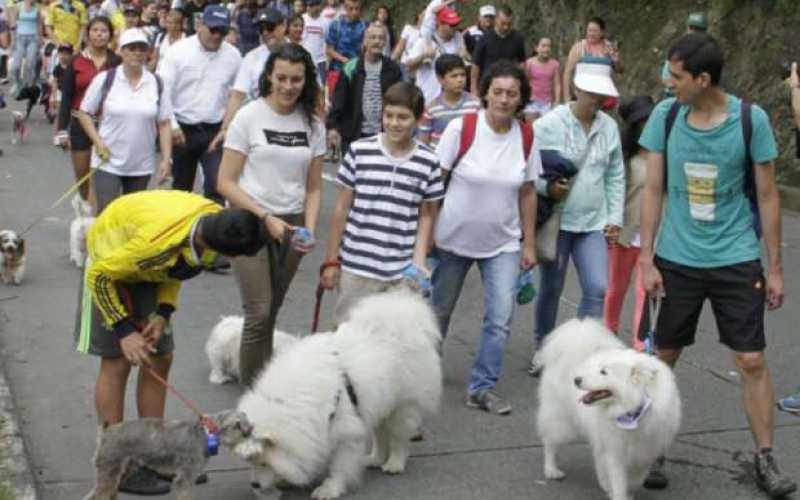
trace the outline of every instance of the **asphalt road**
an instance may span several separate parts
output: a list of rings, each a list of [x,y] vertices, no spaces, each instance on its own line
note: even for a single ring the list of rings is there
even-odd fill
[[[587,447],[579,443],[564,450],[562,462],[569,476],[562,482],[544,482],[542,470],[542,451],[533,426],[537,391],[535,381],[525,373],[532,346],[532,306],[520,307],[517,312],[504,375],[498,389],[513,402],[514,412],[506,417],[492,416],[464,407],[465,383],[480,331],[483,299],[476,271],[472,272],[458,305],[445,346],[445,395],[440,415],[426,424],[426,441],[414,445],[406,474],[395,477],[369,471],[361,488],[348,497],[356,499],[508,499],[559,498],[563,500],[601,498]],[[89,491],[94,474],[90,462],[97,441],[92,391],[98,365],[97,360],[73,352],[72,333],[80,272],[68,261],[68,233],[72,210],[67,203],[53,211],[27,237],[28,271],[22,287],[0,286],[0,339],[2,366],[12,389],[18,419],[40,496],[44,500],[77,499]],[[743,500],[761,497],[750,478],[749,461],[752,442],[740,404],[739,382],[729,354],[717,342],[713,318],[705,311],[697,345],[686,354],[677,371],[685,409],[681,433],[668,458],[672,485],[664,492],[640,492],[638,499],[689,498]],[[240,391],[234,386],[212,386],[207,382],[208,366],[203,349],[208,333],[220,315],[240,313],[240,300],[232,277],[205,274],[186,284],[175,319],[177,351],[171,380],[208,412],[234,406]],[[6,152],[0,159],[0,228],[25,226],[51,204],[73,181],[68,156],[52,146],[50,128],[34,119],[34,131],[24,145],[11,145],[10,118],[0,113],[0,147]],[[778,394],[797,389],[799,347],[796,343],[800,284],[794,271],[800,268],[800,217],[788,213],[783,216],[787,306],[768,315],[769,359]],[[279,325],[285,330],[304,333],[310,330],[318,266],[323,256],[320,248],[303,261],[280,316]],[[251,498],[248,468],[241,460],[224,453],[210,461],[210,483],[195,490],[198,500]],[[800,479],[800,420],[786,415],[777,415],[776,454],[783,469]],[[561,306],[560,321],[573,317],[580,292],[571,273]],[[335,192],[334,186],[326,181],[319,239],[324,242]],[[190,412],[176,399],[169,398],[167,417],[191,418]],[[287,491],[287,499],[308,498],[310,490]],[[333,297],[326,294],[323,317],[329,321]],[[130,393],[127,414],[134,418],[134,403]],[[624,311],[624,325],[630,324],[630,303]]]

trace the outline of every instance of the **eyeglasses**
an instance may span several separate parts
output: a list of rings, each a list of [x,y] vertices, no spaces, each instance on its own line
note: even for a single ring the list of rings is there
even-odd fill
[[[215,27],[213,28],[209,28],[209,32],[214,35],[218,35],[223,37],[227,35],[229,31],[229,28],[221,27]]]

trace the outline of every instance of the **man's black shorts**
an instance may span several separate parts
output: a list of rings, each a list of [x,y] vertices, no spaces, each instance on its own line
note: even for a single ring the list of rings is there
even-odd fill
[[[662,276],[666,295],[663,300],[656,327],[655,344],[658,349],[679,349],[693,344],[700,314],[705,300],[710,300],[717,326],[720,342],[737,352],[762,352],[766,347],[764,321],[766,286],[761,263],[757,260],[716,268],[699,268],[686,266],[656,257],[655,264]],[[640,338],[645,339],[650,326],[649,313],[646,307],[640,325]]]

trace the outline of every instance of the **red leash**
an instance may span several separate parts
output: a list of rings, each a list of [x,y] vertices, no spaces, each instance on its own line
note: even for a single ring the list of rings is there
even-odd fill
[[[332,267],[336,267],[341,268],[341,262],[337,260],[335,261],[327,261],[320,266],[320,282],[317,287],[316,292],[316,300],[314,312],[314,316],[312,324],[311,333],[316,333],[318,328],[323,295],[325,290],[321,282],[322,275],[327,268]]]
[[[157,373],[152,367],[145,365],[141,365],[140,369],[157,381],[182,402],[188,408],[197,415],[201,423],[210,434],[217,434],[219,429],[215,422],[207,415],[202,412],[194,402],[178,390]],[[126,290],[120,289],[120,296],[123,298],[130,313],[132,315],[134,310],[131,296]],[[135,322],[137,330],[140,334],[143,328],[139,322]]]

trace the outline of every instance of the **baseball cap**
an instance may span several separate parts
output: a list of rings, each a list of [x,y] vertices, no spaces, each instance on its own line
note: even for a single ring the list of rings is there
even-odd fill
[[[479,16],[481,17],[488,16],[492,16],[492,17],[496,16],[496,11],[494,6],[492,5],[485,5],[479,8]]]
[[[58,53],[59,52],[63,52],[61,51],[72,53],[74,50],[72,44],[68,43],[69,42],[65,42],[60,44],[57,48]]]
[[[611,61],[604,57],[599,57],[587,56],[579,60],[575,70],[574,83],[577,88],[583,91],[605,96],[618,97],[619,94],[611,77],[612,73],[612,68]]]
[[[203,24],[209,28],[230,28],[230,13],[228,9],[221,5],[213,4],[206,7],[203,12],[203,19],[202,17]]]
[[[705,31],[708,29],[708,22],[705,13],[701,12],[693,12],[688,16],[687,21],[687,27]]]
[[[119,41],[119,47],[121,48],[131,44],[137,43],[141,43],[150,46],[149,41],[147,37],[141,29],[135,28],[125,30],[121,33]]]
[[[457,13],[454,9],[447,7],[440,9],[436,16],[437,22],[455,26],[459,24],[461,20]]]
[[[309,7],[310,7],[323,4],[322,3],[322,0],[306,0],[306,6]]]
[[[138,14],[140,13],[140,9],[135,5],[131,3],[124,6],[123,11],[123,13],[128,13],[130,12]]]
[[[256,18],[256,24],[266,24],[269,30],[271,25],[273,27],[283,23],[285,20],[284,16],[279,10],[271,8],[267,8],[260,10]]]

